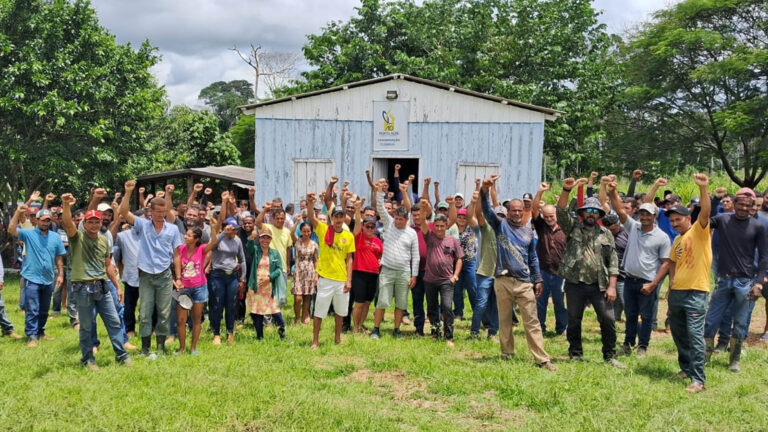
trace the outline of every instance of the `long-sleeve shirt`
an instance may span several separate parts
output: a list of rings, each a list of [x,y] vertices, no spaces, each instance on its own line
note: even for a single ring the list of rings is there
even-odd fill
[[[240,279],[246,282],[247,268],[246,259],[243,245],[239,237],[230,238],[224,233],[218,235],[218,242],[212,253],[211,266],[213,270],[231,271],[235,269],[239,262],[241,266]]]
[[[542,283],[542,278],[540,272],[538,258],[534,242],[534,231],[528,226],[513,226],[501,219],[495,214],[491,205],[489,195],[481,190],[481,200],[483,213],[487,222],[495,232],[497,241],[497,262],[495,274],[497,276],[504,274],[521,281],[537,283]]]
[[[384,207],[384,193],[377,193],[377,210],[384,226],[382,239],[384,247],[381,262],[382,266],[395,270],[408,271],[414,277],[418,276],[420,259],[419,248],[419,239],[417,233],[411,227],[407,226],[403,229],[398,229],[395,225],[394,219],[386,211]]]
[[[746,219],[738,219],[734,213],[722,213],[710,218],[710,225],[719,235],[719,252],[717,256],[717,271],[719,276],[733,278],[754,278],[760,282],[768,273],[768,236],[764,227],[757,219],[750,217]],[[755,255],[757,251],[757,266],[755,266]]]
[[[588,227],[570,215],[567,209],[558,207],[556,211],[558,223],[566,235],[566,246],[558,274],[568,281],[575,283],[581,282],[588,283],[594,283],[591,279],[595,278],[600,290],[605,291],[608,287],[610,276],[619,276],[618,260],[613,236],[607,228],[597,225]],[[590,261],[594,265],[587,265]]]

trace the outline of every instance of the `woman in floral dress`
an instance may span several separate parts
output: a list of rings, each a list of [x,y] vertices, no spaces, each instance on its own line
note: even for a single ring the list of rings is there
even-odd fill
[[[285,339],[285,322],[276,298],[273,294],[273,289],[279,278],[283,278],[282,260],[278,251],[269,247],[272,239],[272,233],[270,229],[265,227],[260,231],[254,230],[248,242],[247,248],[251,250],[253,257],[252,265],[255,270],[251,274],[248,284],[249,289],[246,296],[246,307],[252,317],[258,340],[263,339],[264,316],[271,315],[273,321],[278,327],[278,332],[281,339]],[[255,240],[258,233],[258,246]]]
[[[310,320],[310,316],[309,312],[312,295],[316,294],[316,288],[318,279],[318,275],[316,271],[316,266],[318,259],[318,245],[310,237],[312,234],[312,225],[306,222],[301,224],[300,229],[301,237],[294,244],[296,256],[295,272],[291,292],[294,297],[294,308],[295,318],[294,325],[298,324],[300,317],[303,324],[308,324]]]

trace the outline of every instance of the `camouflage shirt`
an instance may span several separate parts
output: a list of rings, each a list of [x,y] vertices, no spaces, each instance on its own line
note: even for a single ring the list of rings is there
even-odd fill
[[[558,274],[568,281],[574,283],[582,282],[589,284],[598,283],[600,290],[605,291],[608,286],[610,276],[619,274],[617,255],[615,249],[613,236],[608,229],[598,225],[591,228],[587,227],[579,220],[571,216],[566,209],[557,208],[557,221],[566,236],[566,245]]]

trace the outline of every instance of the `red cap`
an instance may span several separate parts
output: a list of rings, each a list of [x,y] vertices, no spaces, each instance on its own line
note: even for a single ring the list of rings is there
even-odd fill
[[[754,199],[756,198],[756,194],[755,193],[752,189],[745,187],[739,189],[735,195],[735,196],[740,197],[740,196]]]
[[[102,219],[102,215],[99,211],[95,210],[90,210],[85,213],[84,218],[86,220],[95,218],[98,219]]]

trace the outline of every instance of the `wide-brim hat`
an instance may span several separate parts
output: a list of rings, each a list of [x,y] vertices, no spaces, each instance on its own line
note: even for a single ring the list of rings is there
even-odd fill
[[[589,197],[585,199],[583,206],[578,208],[578,211],[583,211],[589,209],[597,209],[601,217],[605,215],[605,211],[600,204],[599,200],[595,197]]]

